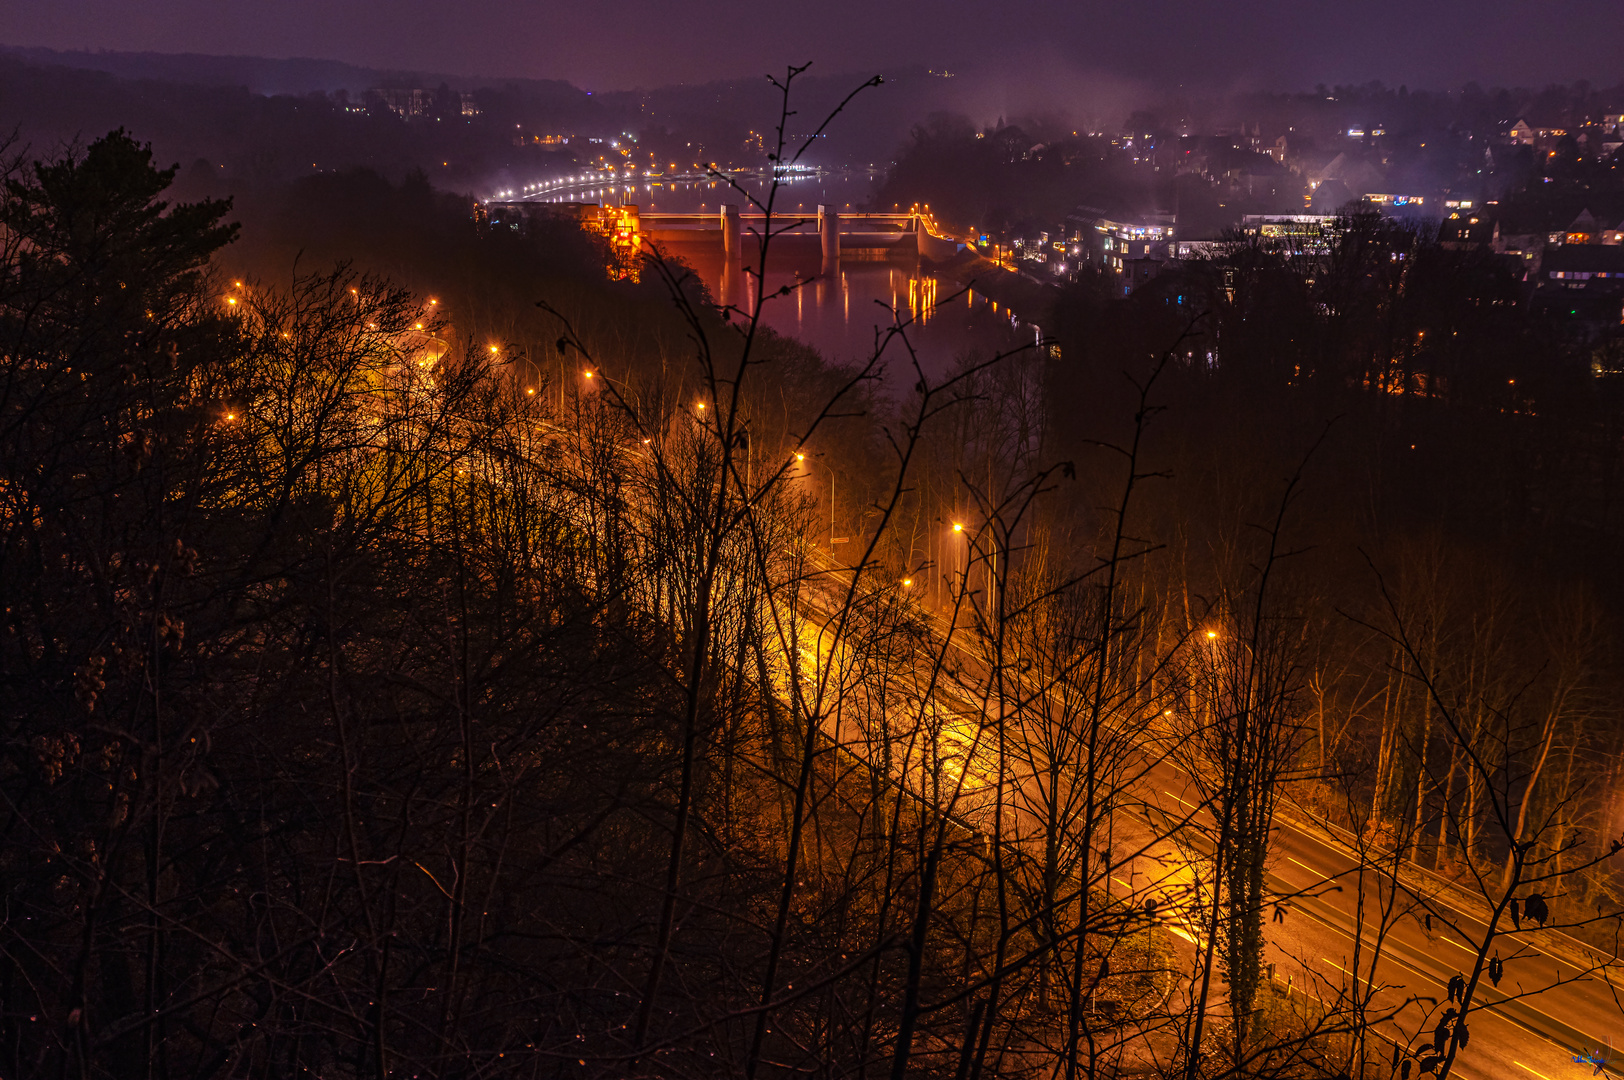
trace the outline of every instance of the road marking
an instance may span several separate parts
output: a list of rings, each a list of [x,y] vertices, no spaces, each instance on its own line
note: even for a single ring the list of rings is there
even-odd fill
[[[1197,807],[1197,804],[1189,802],[1169,791],[1164,790],[1164,794],[1168,795],[1184,805],[1192,807]]]
[[[1194,936],[1175,923],[1166,925],[1166,929],[1174,934],[1188,941],[1199,949],[1202,948],[1201,942]]]
[[[1534,1076],[1540,1078],[1540,1080],[1549,1080],[1549,1078],[1525,1065],[1520,1062],[1514,1060],[1513,1064],[1525,1070]]]
[[[1485,1011],[1503,1021],[1518,1027],[1563,1053],[1570,1052],[1531,1023],[1513,1014],[1511,1009],[1521,1007],[1558,1027],[1566,1028],[1583,1039],[1585,1034],[1575,1025],[1560,1020],[1530,1003],[1527,997],[1513,997],[1504,992],[1486,988],[1482,1003],[1474,1005],[1474,1010]],[[1382,949],[1380,957],[1385,961],[1389,961],[1425,980],[1432,981],[1441,987],[1446,986],[1445,977],[1430,974],[1403,958],[1397,950]],[[1307,913],[1329,929],[1346,937],[1353,937],[1352,933],[1316,916],[1312,910],[1305,907]],[[1499,995],[1500,1001],[1491,1000],[1490,995]]]
[[[1439,937],[1442,940],[1463,950],[1476,955],[1476,950],[1461,944],[1447,937],[1447,935],[1440,934]]]
[[[1375,988],[1370,978],[1359,975],[1349,971],[1328,958],[1322,957],[1321,962],[1329,964],[1345,974],[1353,978],[1357,981],[1361,981],[1365,983],[1367,987]],[[1387,988],[1384,983],[1382,989]]]
[[[1330,880],[1329,876],[1305,864],[1293,857],[1288,856],[1288,860],[1318,876],[1324,880]]]

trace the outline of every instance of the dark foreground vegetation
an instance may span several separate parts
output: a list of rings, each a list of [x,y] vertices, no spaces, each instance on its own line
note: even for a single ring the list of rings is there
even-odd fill
[[[1242,246],[1205,268],[1189,298],[1106,301],[1080,289],[1057,309],[1054,347],[932,366],[910,358],[900,325],[867,367],[837,370],[738,311],[718,312],[682,267],[649,259],[618,281],[598,240],[571,227],[482,236],[456,200],[360,174],[314,178],[251,207],[237,245],[226,203],[170,205],[146,151],[120,133],[58,160],[9,164],[0,214],[0,876],[0,1071],[9,1076],[1339,1076],[1445,1073],[1472,1054],[1466,1022],[1522,942],[1563,931],[1599,950],[1556,984],[1609,967],[1620,904],[1618,573],[1620,402],[1521,313],[1492,267],[1376,221],[1355,222],[1330,260],[1310,267]],[[1343,880],[1376,944],[1310,997],[1272,994],[1263,925],[1283,897],[1270,876],[1275,826],[1317,820],[1371,872]],[[1458,910],[1482,915],[1458,1003],[1365,982],[1388,930]],[[1192,778],[1185,811],[1152,806],[1164,760]],[[881,363],[914,366],[906,399],[887,400],[873,376]],[[1171,880],[1128,891],[1154,861]]]

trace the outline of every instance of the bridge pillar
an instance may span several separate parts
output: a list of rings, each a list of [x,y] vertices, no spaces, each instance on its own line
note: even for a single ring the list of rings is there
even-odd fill
[[[722,204],[720,210],[720,223],[724,259],[720,277],[719,302],[725,308],[743,308],[745,300],[740,294],[739,281],[742,269],[742,235],[739,208],[736,204]]]
[[[818,207],[818,227],[821,241],[823,273],[830,274],[838,272],[840,257],[840,228],[839,216],[834,207],[820,203]]]
[[[722,204],[720,211],[720,226],[722,233],[723,249],[726,260],[731,263],[742,258],[741,239],[742,241],[739,207],[734,204]]]

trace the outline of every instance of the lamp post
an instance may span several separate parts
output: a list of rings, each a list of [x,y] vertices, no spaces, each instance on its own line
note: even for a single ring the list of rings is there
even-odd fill
[[[831,554],[836,543],[835,530],[836,526],[835,503],[835,475],[833,469],[825,463],[819,461],[815,462],[827,470],[830,476],[830,542]],[[796,461],[801,464],[805,464],[808,460],[805,451],[797,450],[795,454]]]
[[[970,533],[963,523],[955,521],[952,525],[952,534],[964,534],[968,544],[964,557],[963,586],[968,592],[969,573],[972,559],[977,552],[977,542],[979,537],[985,536],[988,547],[986,554],[986,591],[985,608],[989,621],[993,619],[998,586],[997,577],[997,539],[993,521],[989,520],[980,532]]]

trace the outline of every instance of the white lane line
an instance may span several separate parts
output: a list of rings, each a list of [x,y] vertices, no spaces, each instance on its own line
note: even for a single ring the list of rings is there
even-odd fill
[[[1374,987],[1370,979],[1350,972],[1339,964],[1322,956],[1321,962],[1329,964],[1338,970],[1360,982],[1364,982],[1367,987]]]
[[[1330,880],[1329,876],[1305,864],[1293,857],[1287,857],[1289,861],[1313,873],[1324,880]]]
[[[1496,990],[1490,992],[1499,994],[1500,1001],[1489,1001],[1486,995],[1482,1003],[1474,1006],[1474,1010],[1485,1011],[1504,1021],[1520,1028],[1563,1053],[1569,1052],[1544,1032],[1510,1012],[1513,1007],[1520,1006],[1560,1027],[1567,1027],[1582,1035],[1577,1026],[1561,1021],[1531,1004],[1526,996],[1514,998]],[[1434,982],[1441,987],[1447,985],[1442,977],[1425,972],[1393,951],[1383,950],[1381,954],[1382,960],[1391,962],[1423,979]],[[1328,928],[1341,933],[1346,937],[1352,937],[1350,933],[1338,930],[1330,924],[1322,922]]]

